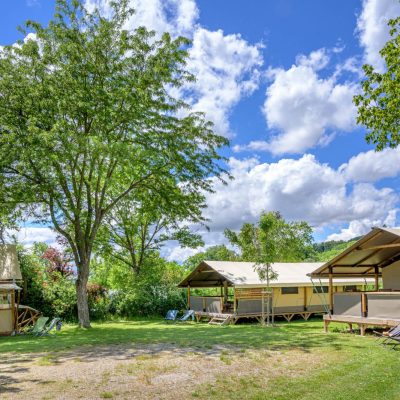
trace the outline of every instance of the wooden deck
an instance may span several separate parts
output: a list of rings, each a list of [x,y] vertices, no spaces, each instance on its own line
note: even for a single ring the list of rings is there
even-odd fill
[[[261,323],[263,318],[262,314],[258,313],[249,313],[241,314],[224,312],[226,313],[216,313],[200,311],[195,311],[195,317],[197,322],[199,322],[203,319],[210,321],[215,318],[224,318],[229,320],[229,323],[235,324],[239,319],[255,319]],[[272,319],[278,316],[284,317],[289,323],[295,315],[299,315],[306,321],[314,314],[322,314],[324,311],[303,311],[305,312],[300,311],[296,312],[287,312],[271,313],[270,316]],[[264,317],[266,320],[267,316],[265,313]]]
[[[400,319],[387,319],[373,318],[352,316],[342,315],[324,315],[323,319],[324,321],[324,332],[327,333],[329,329],[329,324],[332,322],[347,323],[351,331],[353,327],[353,324],[358,325],[360,331],[360,335],[363,336],[365,335],[365,331],[368,326],[373,326],[386,327],[388,328],[396,326],[400,324]]]

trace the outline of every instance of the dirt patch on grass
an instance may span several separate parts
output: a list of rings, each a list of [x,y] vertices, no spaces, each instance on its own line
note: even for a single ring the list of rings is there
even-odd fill
[[[294,378],[308,373],[310,369],[324,366],[328,361],[325,354],[317,351],[305,352],[298,350],[285,351],[257,350],[246,350],[234,347],[180,348],[171,344],[156,344],[142,347],[127,345],[121,345],[83,348],[61,353],[26,355],[8,355],[0,359],[0,398],[6,400],[31,399],[29,400],[62,399],[101,399],[105,398],[124,399],[183,399],[195,397],[203,398],[204,388],[223,386],[234,380],[238,382],[242,379],[247,382],[255,376],[264,383],[288,374]]]

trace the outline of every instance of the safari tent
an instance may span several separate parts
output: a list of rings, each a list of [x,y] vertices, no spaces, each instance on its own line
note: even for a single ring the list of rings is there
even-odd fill
[[[372,280],[374,284],[373,290],[365,291],[358,293],[336,293],[332,291],[329,297],[329,313],[324,318],[326,332],[331,321],[347,323],[350,327],[356,323],[360,328],[361,334],[364,334],[367,326],[394,326],[400,324],[400,228],[373,228],[370,232],[360,239],[350,247],[328,262],[315,269],[309,276],[313,279],[328,279],[328,286],[332,288],[342,279],[358,279],[363,278]]]
[[[11,334],[16,330],[17,320],[17,314],[19,297],[18,294],[21,289],[15,282],[22,280],[20,268],[17,256],[16,247],[13,245],[0,245],[0,335],[7,335]]]
[[[314,313],[324,313],[328,311],[328,279],[324,278],[319,281],[317,286],[313,284],[308,274],[320,267],[324,263],[275,263],[270,266],[276,275],[276,279],[270,281],[268,288],[265,281],[261,280],[253,262],[207,261],[203,261],[177,286],[187,289],[187,296],[188,309],[194,310],[197,320],[203,318],[220,321],[224,323],[235,322],[242,318],[255,318],[261,321],[269,314],[273,317],[281,316],[290,321],[296,313],[306,320]],[[338,280],[332,288],[333,293],[363,290],[367,282],[360,278],[343,278]],[[201,288],[214,288],[215,295],[195,295],[193,290]]]

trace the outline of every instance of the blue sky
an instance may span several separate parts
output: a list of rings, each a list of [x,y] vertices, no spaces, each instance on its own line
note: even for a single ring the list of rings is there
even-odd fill
[[[315,229],[315,239],[346,239],[366,233],[372,225],[397,225],[398,191],[400,164],[400,152],[396,149],[377,153],[364,141],[365,129],[355,124],[356,111],[352,103],[352,96],[359,91],[362,63],[369,62],[381,71],[384,67],[378,52],[388,38],[387,20],[400,15],[399,0],[277,0],[273,1],[255,0],[248,2],[236,0],[130,0],[138,12],[126,27],[131,29],[143,24],[159,32],[167,30],[174,36],[181,34],[193,39],[188,67],[198,78],[197,83],[177,93],[191,103],[193,109],[203,111],[215,124],[215,130],[231,139],[231,147],[223,152],[230,159],[229,167],[236,180],[226,188],[216,183],[216,193],[207,197],[210,232],[203,232],[207,246],[223,241],[223,228],[238,229],[244,221],[256,221],[261,210],[279,210],[287,219],[308,221]],[[23,37],[15,28],[28,18],[46,24],[53,12],[55,2],[48,0],[15,0],[0,4],[0,44],[10,44]],[[190,253],[171,244],[165,253],[172,259],[182,259]],[[85,0],[88,10],[98,5],[105,14],[109,9],[108,0]],[[47,228],[40,228],[44,238],[48,233]],[[33,226],[24,235],[32,235]]]

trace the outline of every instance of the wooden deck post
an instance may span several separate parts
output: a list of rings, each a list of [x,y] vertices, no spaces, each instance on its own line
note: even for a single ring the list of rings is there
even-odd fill
[[[233,300],[234,310],[234,315],[236,315],[236,307],[237,309],[236,300],[236,290],[234,287],[234,296]]]
[[[377,266],[374,267],[375,277],[375,291],[378,291],[379,289],[379,267]]]
[[[303,303],[304,311],[307,311],[307,288],[305,285],[303,288]]]
[[[19,328],[18,313],[20,301],[20,292],[18,289],[17,294],[17,298],[15,306],[15,329],[18,333],[19,332]]]
[[[328,333],[329,331],[329,325],[330,321],[328,319],[324,319],[324,333]]]
[[[188,299],[187,304],[188,302],[188,308],[190,311],[190,286],[188,283],[187,289],[187,293]]]
[[[11,306],[12,322],[13,330],[17,329],[16,328],[16,319],[15,314],[16,316],[15,303],[15,290],[13,290],[10,292],[11,298]]]
[[[333,314],[333,279],[332,268],[330,265],[329,270],[329,306],[330,314]]]
[[[225,280],[223,284],[224,284],[224,303],[225,305],[228,301],[228,282]]]
[[[367,317],[367,298],[366,293],[362,293],[361,295],[361,299],[362,315],[363,317]]]

